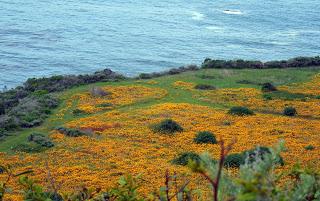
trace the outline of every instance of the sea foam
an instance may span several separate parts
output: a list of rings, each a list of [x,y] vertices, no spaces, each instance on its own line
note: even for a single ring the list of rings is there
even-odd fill
[[[238,10],[227,10],[229,9],[221,11],[226,14],[233,15],[243,15],[244,13],[242,11]]]
[[[205,15],[199,12],[193,11],[192,13],[191,11],[192,19],[195,20],[199,21],[204,19]]]

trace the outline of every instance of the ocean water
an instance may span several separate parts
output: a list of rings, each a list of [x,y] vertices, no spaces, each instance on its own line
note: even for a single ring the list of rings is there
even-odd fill
[[[75,74],[88,73],[108,67],[115,71],[131,76],[144,72],[160,71],[170,68],[192,63],[199,64],[206,57],[229,59],[241,58],[266,60],[279,59],[285,59],[299,55],[310,56],[320,55],[320,0],[248,0],[244,1],[222,0],[191,0],[187,1],[179,0],[71,0],[0,0],[0,89],[6,85],[10,88],[18,85],[30,77],[39,77],[60,74]]]

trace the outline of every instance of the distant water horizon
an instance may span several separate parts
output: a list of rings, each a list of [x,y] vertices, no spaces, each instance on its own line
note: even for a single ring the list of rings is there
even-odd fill
[[[156,72],[189,64],[200,64],[206,57],[221,59],[245,59],[266,61],[287,59],[299,56],[315,56],[320,55],[320,0],[271,0],[262,2],[258,0],[240,1],[227,1],[192,0],[187,2],[180,0],[165,0],[160,2],[155,0],[135,1],[115,0],[111,1],[97,0],[58,0],[54,1],[44,0],[40,1],[30,0],[0,0],[0,90],[5,86],[11,88],[19,85],[29,78],[65,74],[84,74],[108,68],[128,76],[132,76],[147,72]]]

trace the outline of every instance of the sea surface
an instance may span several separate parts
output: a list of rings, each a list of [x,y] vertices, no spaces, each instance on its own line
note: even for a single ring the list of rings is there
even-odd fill
[[[78,74],[89,73],[106,68],[131,76],[144,72],[160,71],[170,68],[192,63],[199,64],[207,57],[227,59],[243,58],[264,60],[285,59],[301,55],[306,56],[320,55],[320,0],[219,0],[89,0],[0,0],[0,91],[5,85],[9,88],[19,85],[29,77],[39,77],[60,74]]]

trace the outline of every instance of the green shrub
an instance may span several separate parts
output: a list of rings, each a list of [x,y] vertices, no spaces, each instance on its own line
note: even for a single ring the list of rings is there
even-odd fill
[[[156,132],[168,134],[172,134],[176,132],[182,132],[183,130],[183,129],[178,123],[171,119],[166,119],[164,120],[158,124],[154,125],[152,129],[153,129],[154,132]]]
[[[48,138],[44,135],[42,134],[36,133],[32,133],[34,134],[29,135],[28,140],[29,142],[33,142],[43,147],[45,147],[50,148],[54,146],[54,143]]]
[[[270,83],[263,83],[262,86],[261,90],[263,91],[261,92],[270,92],[277,91],[277,88],[273,85]]]
[[[207,131],[201,131],[203,132],[198,132],[195,138],[194,137],[194,142],[198,144],[206,143],[211,144],[216,144],[217,142],[215,135],[211,132]]]
[[[237,168],[244,164],[245,162],[245,156],[241,153],[236,153],[228,155],[225,159],[224,166],[226,167],[233,168]]]
[[[288,116],[296,116],[297,114],[297,112],[295,108],[293,107],[286,107],[283,112],[283,115]]]
[[[251,163],[255,162],[257,158],[264,160],[266,154],[271,154],[270,148],[266,147],[255,147],[257,148],[245,151],[244,151],[240,153],[231,154],[226,157],[224,165],[226,167],[238,168],[239,167],[247,162],[247,163]],[[280,156],[278,156],[275,162],[276,163],[282,166],[284,165],[284,162],[282,157]]]
[[[312,145],[307,145],[309,146],[305,146],[305,150],[314,150],[316,148]]]
[[[199,155],[193,152],[186,152],[179,154],[179,156],[172,160],[172,163],[176,165],[180,165],[185,166],[190,162],[188,161],[193,161],[199,163],[200,161],[201,160]]]
[[[228,113],[234,115],[242,116],[249,115],[253,115],[254,113],[253,111],[246,107],[238,106],[234,107],[232,107],[229,111]]]
[[[202,90],[214,90],[217,88],[213,86],[212,85],[204,84],[197,84],[195,87],[195,89]]]
[[[61,127],[57,128],[56,129],[56,130],[65,135],[69,137],[75,137],[86,136],[89,134],[87,133],[76,129],[72,129]]]

